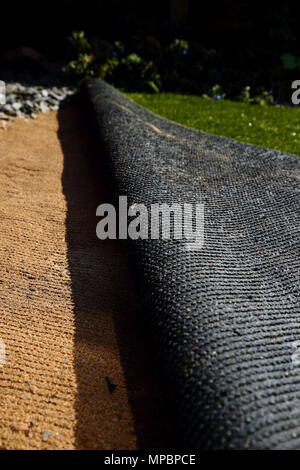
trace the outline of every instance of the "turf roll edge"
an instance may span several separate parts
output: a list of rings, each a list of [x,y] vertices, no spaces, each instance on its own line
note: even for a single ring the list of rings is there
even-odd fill
[[[131,101],[114,88],[100,80],[90,80],[83,85],[83,93],[89,105],[95,139],[99,146],[99,158],[105,159],[110,171],[111,183],[116,194],[128,196],[128,205],[142,203],[148,207],[155,203],[204,204],[204,246],[197,250],[186,250],[186,240],[130,240],[128,244],[155,343],[183,446],[200,449],[300,449],[300,318],[299,285],[300,259],[299,255],[300,229],[300,158],[277,151],[255,146],[208,134],[179,125],[155,115]]]

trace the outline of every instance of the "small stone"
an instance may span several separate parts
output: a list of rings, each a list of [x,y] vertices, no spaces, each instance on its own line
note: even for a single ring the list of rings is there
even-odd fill
[[[50,436],[52,436],[52,433],[50,431],[46,431],[42,433],[42,437],[43,441],[47,441]]]
[[[49,97],[48,96],[47,102],[48,104],[55,105],[57,104],[57,100],[53,98]]]
[[[0,113],[0,121],[1,119],[4,120],[9,120],[9,117],[7,116],[1,112]]]
[[[42,101],[39,106],[41,112],[44,113],[48,112],[49,111],[49,107],[47,105],[44,101]]]
[[[33,108],[33,104],[32,101],[28,100],[25,100],[24,104],[28,107],[31,108]]]
[[[13,104],[12,102],[12,108],[16,111],[20,110],[22,108],[22,104],[18,102],[14,102]]]
[[[48,91],[44,89],[41,91],[41,95],[44,97],[48,97]]]
[[[8,83],[10,84],[6,84],[6,93],[9,94],[13,93],[17,91],[17,85],[15,84]]]
[[[63,97],[59,94],[53,91],[51,91],[50,90],[49,95],[57,101],[60,101],[62,98]]]
[[[26,116],[22,111],[18,110],[17,110],[16,115],[17,113],[17,116],[23,119],[27,118],[26,117]]]
[[[27,94],[29,95],[33,95],[37,94],[37,90],[33,87],[29,87],[27,90]]]
[[[32,119],[36,119],[37,117],[38,116],[34,113],[31,113],[30,115]]]
[[[6,113],[7,114],[12,116],[16,116],[16,112],[10,104],[5,104],[3,108]]]
[[[6,103],[11,105],[16,101],[17,97],[17,95],[15,94],[8,94],[7,92],[6,97]]]

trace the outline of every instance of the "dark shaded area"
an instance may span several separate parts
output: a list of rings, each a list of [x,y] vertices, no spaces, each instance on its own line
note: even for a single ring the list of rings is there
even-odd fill
[[[121,244],[117,241],[101,241],[96,238],[96,207],[101,203],[110,201],[111,197],[103,170],[97,163],[99,155],[94,148],[84,112],[79,103],[59,112],[59,129],[58,133],[64,155],[64,164],[62,183],[67,205],[66,236],[68,247],[68,260],[73,294],[75,325],[74,364],[77,376],[78,396],[75,404],[77,422],[76,449],[128,448],[128,441],[132,437],[127,429],[128,409],[124,400],[124,392],[128,397],[129,406],[134,417],[135,433],[139,448],[167,448],[175,445],[174,426],[168,412],[168,400],[165,400],[161,387],[156,357],[151,343],[147,335],[147,322],[128,268],[128,261]],[[125,377],[126,391],[122,385],[122,379],[119,369],[120,362]]]
[[[128,54],[137,53],[146,62],[138,67],[132,66],[128,60],[116,71],[111,64],[105,66],[110,71],[105,74],[92,65],[93,71],[90,75],[86,69],[81,76],[79,64],[73,78],[75,84],[86,73],[85,78],[95,77],[104,79],[115,86],[132,91],[170,91],[210,95],[214,85],[219,84],[228,98],[236,99],[246,86],[250,86],[253,97],[265,92],[273,96],[276,103],[290,104],[290,86],[300,69],[299,44],[299,9],[297,3],[290,1],[265,2],[242,0],[216,0],[212,2],[200,2],[196,0],[172,0],[145,2],[134,0],[88,1],[84,3],[63,0],[52,2],[44,13],[34,2],[19,3],[16,14],[14,3],[3,4],[2,13],[5,18],[13,18],[13,28],[11,21],[7,21],[8,29],[3,24],[0,33],[0,79],[23,81],[25,73],[40,80],[40,73],[62,78],[62,68],[74,59],[78,59],[78,53],[72,48],[71,31],[84,31],[93,49],[91,53],[95,65],[101,55],[100,66],[107,59],[114,60],[116,52],[115,41],[124,41],[126,52],[117,59],[123,61]],[[188,41],[188,50],[176,50],[171,58],[161,53],[178,38]]]
[[[34,2],[18,2],[17,6],[12,2],[2,5],[1,16],[7,18],[7,26],[3,22],[0,33],[0,50],[26,45],[36,48],[50,58],[64,57],[67,51],[67,39],[72,29],[84,29],[89,36],[95,36],[104,39],[123,39],[136,35],[154,35],[160,40],[168,40],[176,35],[204,43],[208,42],[213,47],[221,46],[241,49],[247,44],[252,44],[256,50],[267,47],[271,34],[276,35],[280,43],[292,39],[287,36],[293,32],[299,40],[298,21],[298,5],[291,1],[264,2],[244,0],[216,0],[212,2],[200,2],[196,0],[155,0],[148,2],[133,0],[95,0],[88,0],[84,3],[68,0],[54,1],[46,8]]]

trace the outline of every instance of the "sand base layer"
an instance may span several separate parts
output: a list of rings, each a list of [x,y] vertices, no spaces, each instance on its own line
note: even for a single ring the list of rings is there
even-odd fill
[[[109,201],[99,169],[95,167],[94,159],[95,151],[83,114],[76,104],[72,108],[39,116],[37,120],[28,122],[18,119],[0,132],[0,339],[5,347],[6,356],[0,368],[0,449],[126,449],[163,447],[170,444],[170,427],[163,400],[156,366],[144,334],[143,313],[137,296],[123,245],[113,241],[99,241],[96,237],[96,208],[100,203]]]

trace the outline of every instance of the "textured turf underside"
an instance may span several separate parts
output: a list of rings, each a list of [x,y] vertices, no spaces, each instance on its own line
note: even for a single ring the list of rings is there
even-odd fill
[[[110,167],[115,193],[128,196],[128,204],[143,203],[148,207],[153,203],[205,203],[205,243],[200,251],[186,251],[185,241],[147,240],[131,242],[132,255],[152,326],[175,415],[181,432],[184,445],[203,449],[280,448],[300,448],[300,367],[297,363],[297,343],[300,338],[299,269],[300,213],[300,159],[280,152],[245,144],[183,127],[159,117],[133,103],[113,88],[101,81],[92,80],[83,87],[91,105],[96,138]]]

